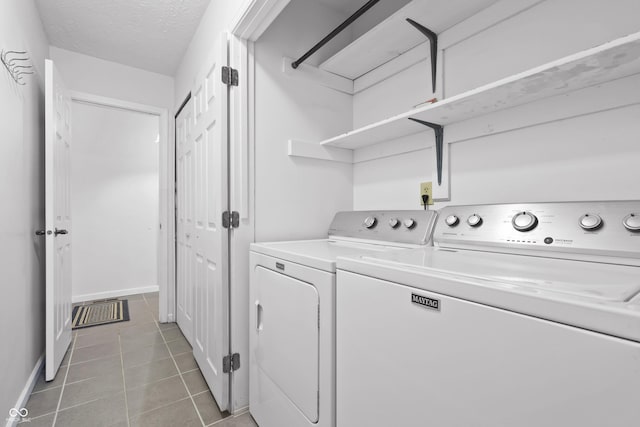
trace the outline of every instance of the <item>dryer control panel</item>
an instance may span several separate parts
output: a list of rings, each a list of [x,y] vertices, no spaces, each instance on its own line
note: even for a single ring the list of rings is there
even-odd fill
[[[539,203],[451,206],[441,209],[434,234],[434,244],[444,247],[475,248],[510,253],[528,253],[537,252],[537,255],[577,259],[587,256],[612,258],[604,261],[617,263],[616,258],[640,259],[640,201],[612,201],[610,202],[585,202]]]
[[[430,244],[433,230],[437,216],[437,211],[411,210],[402,211],[353,211],[337,212],[329,228],[329,237],[345,237],[381,241],[387,243],[395,243],[421,245]]]

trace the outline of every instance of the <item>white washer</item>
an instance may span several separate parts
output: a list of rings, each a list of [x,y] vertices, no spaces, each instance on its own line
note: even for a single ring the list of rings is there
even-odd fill
[[[338,260],[337,314],[337,427],[365,426],[516,427],[627,427],[640,425],[640,222],[640,202],[606,202],[602,203],[563,203],[448,207],[440,211],[434,234],[434,246],[429,248]]]
[[[335,317],[336,257],[344,256],[372,255],[391,251],[396,252],[429,244],[436,215],[433,211],[369,211],[365,212],[339,212],[329,228],[329,239],[251,244],[250,270],[250,412],[261,427],[301,427],[305,426],[328,427],[335,426]]]

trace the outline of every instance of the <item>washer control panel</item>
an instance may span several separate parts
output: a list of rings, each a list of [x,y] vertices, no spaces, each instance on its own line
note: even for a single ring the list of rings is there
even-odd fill
[[[439,246],[460,247],[480,246],[498,248],[504,248],[503,252],[513,252],[518,249],[565,253],[586,254],[611,257],[640,258],[640,201],[613,201],[611,202],[577,202],[454,206],[445,207],[439,211],[439,217],[434,234],[434,243]]]
[[[332,221],[329,231],[329,237],[347,237],[396,243],[421,245],[430,244],[437,215],[436,211],[413,210],[409,211],[358,211],[338,212]]]

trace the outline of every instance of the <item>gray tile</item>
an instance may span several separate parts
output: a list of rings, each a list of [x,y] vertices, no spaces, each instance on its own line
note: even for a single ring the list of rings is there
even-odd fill
[[[191,352],[175,355],[174,357],[175,361],[181,373],[191,371],[195,369],[198,369],[198,365]]]
[[[131,427],[172,427],[176,426],[187,427],[202,427],[201,422],[191,400],[187,398],[163,407],[142,414],[131,419]]]
[[[68,365],[72,351],[72,349],[73,345],[70,345],[66,352],[64,357],[61,363],[61,366],[64,366]]]
[[[99,334],[103,334],[115,331],[117,332],[119,325],[123,322],[116,322],[118,323],[113,323],[96,326],[77,329],[75,331],[78,337],[81,336]]]
[[[162,336],[158,330],[149,333],[125,335],[121,336],[120,343],[122,352],[128,352],[136,350],[141,348],[155,345],[159,346],[164,345],[164,341]]]
[[[75,407],[60,411],[57,416],[56,425],[67,427],[79,427],[94,426],[96,427],[127,426],[126,407],[124,393],[119,393],[109,397],[97,400]]]
[[[108,357],[119,353],[120,349],[118,343],[104,343],[78,349],[74,349],[71,361],[72,365],[76,363],[84,362]]]
[[[168,322],[166,323],[158,323],[158,326],[160,330],[164,332],[164,331],[172,329],[178,328],[178,327],[177,323],[173,322]]]
[[[109,357],[70,365],[67,377],[67,384],[99,376],[110,375],[121,375],[122,369],[122,365],[120,355],[118,354]]]
[[[180,338],[169,342],[167,344],[172,355],[175,355],[187,352],[192,352],[192,349],[188,342],[184,338]]]
[[[29,411],[29,417],[36,417],[56,411],[62,387],[57,387],[55,388],[31,394],[25,408]]]
[[[101,344],[115,343],[116,345],[118,342],[118,331],[114,329],[110,329],[103,332],[91,334],[81,335],[77,336],[75,342],[75,349],[83,348]]]
[[[132,323],[127,325],[127,327],[120,328],[120,336],[137,335],[146,333],[150,333],[159,330],[154,320],[142,323]]]
[[[221,422],[215,424],[216,427],[258,427],[258,425],[253,419],[248,412],[241,415],[233,417],[229,417],[225,419]]]
[[[124,367],[126,369],[134,366],[138,366],[158,360],[169,358],[170,354],[165,344],[161,345],[154,345],[141,348],[130,352],[126,352],[122,354]]]
[[[49,389],[62,386],[64,382],[68,366],[61,366],[53,380],[49,382],[45,381],[45,370],[43,369],[34,387],[33,392],[38,392]]]
[[[180,377],[176,376],[162,380],[139,387],[127,390],[127,397],[129,413],[129,417],[134,417],[142,413],[165,406],[169,404],[188,397],[187,391]]]
[[[149,306],[148,305],[147,301],[143,299],[139,299],[141,300],[135,300],[128,303],[130,314],[134,314],[147,311]]]
[[[52,427],[55,416],[55,413],[51,413],[51,414],[35,418],[30,416],[26,417],[23,421],[18,423],[18,426],[25,427]]]
[[[206,382],[199,369],[182,374],[184,380],[190,393],[192,394],[197,394],[208,390],[208,386]]]
[[[178,374],[175,364],[171,358],[167,358],[149,363],[144,365],[136,366],[125,370],[125,383],[127,389],[136,387],[158,381],[159,380],[174,376]]]
[[[185,340],[184,336],[179,328],[172,328],[170,329],[162,330],[162,334],[167,342],[176,340],[181,338]]]
[[[61,401],[60,408],[64,409],[98,399],[109,397],[124,391],[124,385],[121,371],[120,373],[95,377],[74,383],[65,385]]]
[[[211,393],[208,391],[192,397],[194,401],[202,419],[205,425],[208,425],[212,423],[220,420],[229,414],[225,410],[225,415],[223,415]]]

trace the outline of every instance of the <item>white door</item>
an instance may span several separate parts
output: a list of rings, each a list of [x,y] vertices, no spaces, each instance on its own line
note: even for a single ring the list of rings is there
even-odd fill
[[[194,205],[195,201],[194,194],[194,154],[193,113],[194,103],[192,97],[176,118],[176,150],[177,222],[177,281],[176,285],[177,307],[177,322],[186,339],[193,345],[194,287],[195,280],[194,233]]]
[[[192,160],[184,164],[193,171],[186,174],[193,177],[194,207],[192,240],[193,252],[187,252],[185,265],[193,265],[195,277],[195,312],[192,344],[194,356],[221,410],[229,409],[229,375],[223,372],[223,358],[229,354],[229,287],[228,260],[229,232],[222,224],[222,217],[228,206],[228,88],[221,81],[222,67],[227,64],[227,38],[226,33],[219,47],[198,76],[192,92],[194,111],[192,136],[193,144]]]
[[[317,423],[319,419],[319,369],[320,347],[319,343],[320,321],[320,299],[316,288],[311,284],[259,266],[255,271],[255,295],[256,323],[252,329],[255,344],[254,353],[257,366],[257,378],[250,378],[258,384],[256,402],[265,414],[285,411],[279,406],[284,403],[280,395],[284,395],[284,402],[291,401],[310,423]],[[277,390],[275,394],[271,384],[277,384]],[[263,421],[257,417],[258,422]]]
[[[45,174],[46,274],[46,381],[53,380],[71,341],[71,246],[70,177],[71,111],[71,98],[52,61],[46,59],[45,78],[46,96],[45,105]]]

